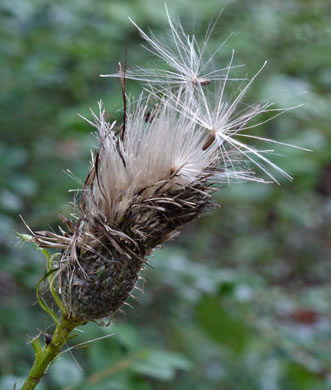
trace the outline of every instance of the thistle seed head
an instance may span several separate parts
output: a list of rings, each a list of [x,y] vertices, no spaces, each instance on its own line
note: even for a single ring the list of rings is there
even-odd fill
[[[50,232],[34,232],[34,240],[42,247],[60,248],[63,252],[58,264],[57,283],[60,295],[69,317],[84,321],[101,319],[116,312],[129,296],[153,248],[175,237],[185,225],[213,207],[212,193],[216,190],[215,184],[246,180],[263,181],[247,165],[251,163],[276,181],[275,176],[269,172],[268,166],[288,177],[286,173],[265,157],[265,153],[243,143],[239,137],[259,138],[241,133],[256,126],[249,122],[261,113],[272,110],[271,105],[241,106],[242,101],[248,89],[263,67],[257,73],[232,100],[226,100],[225,91],[233,61],[233,54],[225,68],[218,71],[204,73],[214,56],[204,59],[206,50],[205,43],[201,49],[197,46],[196,39],[185,34],[180,24],[175,25],[168,15],[173,46],[165,45],[153,35],[149,36],[138,27],[142,36],[150,46],[150,51],[171,66],[171,71],[155,71],[138,69],[128,71],[120,67],[120,76],[123,93],[124,109],[123,123],[109,122],[101,101],[98,113],[92,113],[93,120],[86,119],[97,131],[100,146],[92,156],[90,171],[85,181],[80,199],[75,206],[76,217],[69,220],[62,217],[67,226],[67,231],[61,230],[61,235]],[[136,101],[127,101],[125,90],[125,77],[143,80],[149,85]]]

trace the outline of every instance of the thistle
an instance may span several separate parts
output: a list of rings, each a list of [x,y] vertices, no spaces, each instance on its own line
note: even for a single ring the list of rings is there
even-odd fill
[[[61,301],[63,318],[77,324],[111,317],[123,304],[131,294],[141,271],[145,266],[153,249],[178,235],[186,224],[196,219],[215,205],[211,195],[220,188],[219,184],[228,184],[234,181],[247,181],[266,182],[254,172],[261,170],[273,181],[278,182],[272,170],[290,178],[285,172],[266,157],[267,150],[259,150],[242,142],[243,137],[260,138],[243,133],[258,125],[251,122],[258,114],[274,110],[276,116],[285,111],[273,109],[271,103],[245,106],[242,101],[248,89],[265,65],[244,86],[233,100],[226,99],[226,87],[231,80],[230,73],[233,68],[233,53],[227,65],[221,70],[210,70],[214,58],[222,46],[214,54],[206,57],[206,40],[200,49],[194,36],[186,35],[178,20],[174,22],[168,14],[170,29],[170,41],[166,43],[136,27],[149,46],[149,51],[164,61],[168,68],[164,70],[126,69],[120,64],[119,73],[101,76],[119,77],[123,93],[124,111],[122,123],[110,122],[101,101],[98,113],[92,113],[93,119],[86,119],[97,131],[100,146],[92,156],[90,170],[81,192],[80,199],[75,201],[75,211],[71,219],[60,217],[66,226],[66,230],[61,229],[59,234],[48,231],[31,231],[35,243],[42,248],[54,248],[61,251],[58,261],[52,265],[52,285],[56,288]],[[125,79],[141,79],[145,84],[144,90],[135,102],[126,97]]]
[[[127,71],[120,63],[120,72],[111,76],[118,76],[121,80],[125,105],[123,123],[109,122],[101,101],[98,114],[93,113],[93,121],[85,119],[98,130],[99,147],[92,159],[90,171],[84,184],[80,201],[75,205],[75,214],[71,220],[61,217],[68,229],[58,234],[47,231],[33,233],[34,240],[40,247],[60,249],[62,253],[57,265],[56,279],[60,296],[69,318],[81,321],[97,320],[110,316],[118,310],[128,297],[136,284],[140,271],[147,262],[147,257],[155,247],[173,238],[181,231],[185,224],[194,220],[213,206],[212,193],[217,190],[216,184],[247,180],[262,181],[246,163],[252,163],[267,174],[272,180],[277,181],[267,166],[288,177],[286,173],[265,157],[265,151],[260,151],[240,141],[239,136],[250,136],[242,132],[250,127],[250,121],[261,113],[272,110],[270,103],[242,108],[240,104],[246,92],[265,64],[232,101],[225,100],[225,90],[232,67],[233,54],[225,70],[201,73],[212,60],[203,58],[204,50],[199,50],[195,37],[186,36],[180,24],[176,27],[168,14],[173,47],[162,46],[162,42],[146,34],[138,28],[143,38],[150,44],[152,53],[165,60],[172,70],[156,71],[153,78],[153,71]],[[135,102],[128,101],[125,90],[125,78],[142,79],[146,84],[145,90]]]

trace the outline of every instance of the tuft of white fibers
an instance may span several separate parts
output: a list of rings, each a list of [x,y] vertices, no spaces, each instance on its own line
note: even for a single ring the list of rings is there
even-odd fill
[[[170,87],[178,87],[191,88],[199,85],[204,86],[209,85],[212,81],[223,80],[227,77],[228,67],[220,69],[214,69],[213,64],[213,59],[221,50],[231,36],[220,45],[211,56],[207,54],[207,47],[208,41],[212,33],[213,28],[221,14],[219,15],[214,24],[209,27],[207,31],[202,46],[200,47],[195,36],[186,34],[179,20],[173,21],[169,14],[167,7],[165,6],[170,29],[168,39],[160,39],[151,32],[149,36],[130,18],[131,23],[137,28],[140,34],[147,44],[144,48],[163,62],[162,66],[166,65],[169,69],[148,69],[141,67],[136,67],[132,69],[128,69],[126,73],[126,78],[143,81],[149,83],[155,83],[162,86],[166,89]],[[112,74],[101,74],[100,77],[119,77],[120,73]],[[234,66],[231,65],[233,69],[242,65]]]
[[[170,186],[174,188],[189,186],[216,165],[218,158],[217,147],[216,143],[204,151],[202,147],[207,138],[207,133],[194,121],[173,107],[171,100],[164,98],[154,112],[150,113],[149,106],[141,96],[135,104],[129,106],[123,140],[121,140],[114,135],[114,123],[107,122],[105,112],[102,106],[102,102],[99,103],[99,114],[94,116],[94,125],[98,130],[100,145],[98,156],[98,179],[91,189],[86,188],[84,194],[89,205],[88,209],[92,213],[96,210],[103,213],[109,221],[120,221],[135,196],[143,190],[142,196],[147,198],[156,186],[161,185],[166,193]],[[148,115],[153,118],[148,120]]]
[[[96,130],[100,146],[92,155],[90,171],[85,181],[79,201],[74,204],[76,217],[69,219],[60,217],[67,226],[68,233],[60,227],[60,234],[49,232],[33,232],[33,240],[41,247],[57,248],[62,251],[54,281],[57,285],[67,316],[80,321],[98,320],[114,314],[129,297],[136,284],[140,271],[144,268],[148,256],[155,247],[175,237],[187,224],[215,206],[211,195],[220,188],[220,184],[235,181],[247,181],[266,182],[255,173],[254,167],[276,183],[276,173],[291,177],[266,157],[272,150],[259,150],[241,140],[248,138],[273,143],[283,143],[250,134],[252,129],[272,119],[256,122],[256,117],[269,111],[273,118],[287,111],[276,109],[270,103],[251,105],[245,104],[243,100],[248,90],[265,65],[229,99],[227,90],[235,52],[223,69],[210,71],[216,52],[207,58],[207,41],[213,28],[208,30],[204,44],[200,49],[195,38],[186,35],[178,20],[176,25],[170,17],[166,8],[170,29],[170,42],[166,44],[152,34],[148,35],[135,25],[149,45],[149,49],[158,59],[164,60],[171,70],[143,69],[126,70],[120,63],[120,72],[109,77],[119,77],[122,89],[124,110],[122,123],[110,122],[100,100],[98,113],[92,113],[93,119],[86,119]],[[126,78],[141,80],[146,84],[138,99],[130,101],[126,94],[125,83]]]

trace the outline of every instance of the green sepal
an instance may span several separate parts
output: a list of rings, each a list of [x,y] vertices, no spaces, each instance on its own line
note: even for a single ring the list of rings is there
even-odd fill
[[[40,298],[39,293],[39,288],[41,283],[47,279],[49,284],[50,290],[55,302],[60,309],[61,313],[65,315],[66,312],[61,300],[56,291],[54,287],[53,278],[49,277],[58,269],[53,269],[53,263],[55,258],[60,255],[60,253],[56,253],[52,256],[45,248],[41,248],[34,240],[34,236],[27,234],[23,234],[16,232],[17,236],[22,240],[26,242],[31,242],[36,249],[42,252],[46,259],[47,265],[47,271],[43,278],[38,282],[36,289],[36,293],[38,302],[41,307],[55,320],[56,317],[56,324],[59,321],[54,311],[48,307],[44,301]]]
[[[55,322],[57,325],[59,322],[59,320],[56,314],[42,299],[39,294],[39,290],[41,283],[49,278],[57,269],[53,269],[47,272],[46,272],[42,279],[41,278],[36,287],[36,297],[41,308],[47,313],[48,313]]]
[[[53,282],[54,278],[51,278],[49,275],[48,280],[50,290],[55,302],[59,308],[62,314],[65,316],[66,312],[65,308],[63,305],[61,300],[54,287],[54,283]],[[47,270],[48,272],[58,270],[58,268],[54,269],[53,266],[53,262],[56,257],[60,255],[60,253],[56,253],[48,259],[47,264]]]

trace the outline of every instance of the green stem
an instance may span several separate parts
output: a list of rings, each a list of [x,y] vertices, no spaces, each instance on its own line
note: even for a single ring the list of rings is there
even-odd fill
[[[26,380],[21,389],[22,390],[30,390],[35,389],[39,382],[46,372],[48,368],[59,354],[61,350],[65,343],[69,340],[71,331],[77,326],[82,324],[81,323],[62,317],[61,321],[58,322],[55,330],[53,334],[51,342],[42,349],[35,350],[35,360],[33,365]]]

